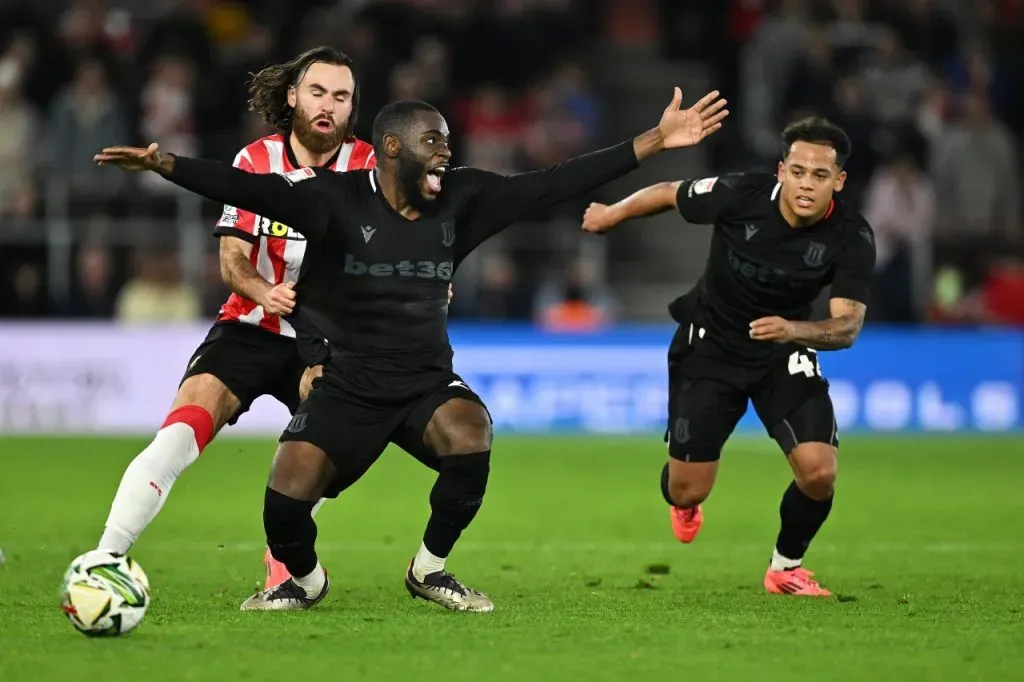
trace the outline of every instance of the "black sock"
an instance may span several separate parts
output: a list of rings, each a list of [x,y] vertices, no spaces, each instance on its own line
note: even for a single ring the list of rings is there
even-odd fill
[[[669,464],[665,463],[661,472],[661,491],[664,498],[669,505],[674,506],[678,506],[673,500],[670,494],[669,487]]]
[[[801,491],[794,480],[789,486],[783,496],[780,508],[781,526],[776,545],[777,552],[788,559],[799,560],[803,558],[810,543],[828,516],[833,505],[833,497],[825,501],[814,500]]]
[[[264,525],[268,545],[274,558],[284,564],[292,576],[306,576],[315,569],[317,562],[315,543],[317,535],[317,527],[311,515],[315,503],[292,498],[267,487],[265,495],[264,512]]]
[[[465,455],[448,455],[441,458],[439,476],[430,494],[431,512],[422,541],[427,549],[437,557],[446,558],[452,550],[462,531],[469,526],[481,506],[488,478],[490,451]]]

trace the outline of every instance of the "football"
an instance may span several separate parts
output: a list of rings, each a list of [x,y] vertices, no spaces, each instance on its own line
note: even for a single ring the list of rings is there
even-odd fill
[[[77,630],[89,636],[118,636],[129,632],[136,628],[142,620],[149,605],[150,595],[148,578],[139,564],[127,556],[117,556],[101,550],[94,550],[75,558],[65,574],[61,591],[61,608]]]

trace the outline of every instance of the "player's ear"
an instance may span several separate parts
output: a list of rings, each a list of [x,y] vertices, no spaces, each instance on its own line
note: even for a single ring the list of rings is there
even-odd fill
[[[386,154],[390,157],[397,157],[401,146],[397,136],[390,134],[385,134],[383,138],[383,147]]]
[[[784,161],[779,161],[777,169],[777,182],[782,183],[784,179],[785,171]]]
[[[847,171],[840,171],[836,178],[834,186],[834,192],[841,192],[844,188],[847,177]]]
[[[292,85],[288,87],[286,98],[287,103],[290,108],[295,109],[297,104],[297,89],[295,85]]]

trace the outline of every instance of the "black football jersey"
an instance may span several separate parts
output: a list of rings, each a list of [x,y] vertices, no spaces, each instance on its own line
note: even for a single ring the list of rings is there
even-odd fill
[[[451,369],[452,353],[447,334],[447,286],[461,262],[488,237],[540,210],[593,189],[634,169],[637,163],[632,141],[574,158],[548,169],[506,176],[469,168],[455,168],[445,173],[441,193],[423,217],[412,221],[394,211],[377,185],[377,171],[353,171],[342,174],[308,167],[279,175],[246,173],[221,163],[177,157],[169,180],[205,196],[267,217],[281,226],[274,233],[300,232],[307,241],[307,250],[296,286],[297,306],[290,319],[302,343],[304,338],[326,339],[332,361],[349,359],[384,369]]]
[[[796,321],[809,320],[812,304],[826,286],[831,285],[831,297],[850,299],[867,304],[875,259],[874,233],[864,218],[834,197],[823,219],[807,228],[793,228],[784,220],[778,205],[781,186],[774,175],[741,173],[681,182],[677,197],[678,210],[689,223],[714,225],[705,271],[693,295],[695,299],[694,318],[705,331],[705,342],[730,361],[746,365],[759,364],[787,351],[777,344],[749,338],[749,323],[761,317],[777,316]]]

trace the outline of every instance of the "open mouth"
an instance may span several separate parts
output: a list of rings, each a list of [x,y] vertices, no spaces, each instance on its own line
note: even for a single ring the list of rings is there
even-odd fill
[[[432,194],[438,194],[441,190],[442,180],[448,168],[447,164],[443,164],[428,170],[425,175],[427,188]]]
[[[319,132],[324,133],[329,133],[334,130],[334,125],[332,121],[328,119],[319,119],[313,123],[313,127]]]
[[[810,208],[814,205],[814,201],[811,197],[804,195],[798,195],[796,198],[796,203],[798,207],[806,209],[806,208]]]

